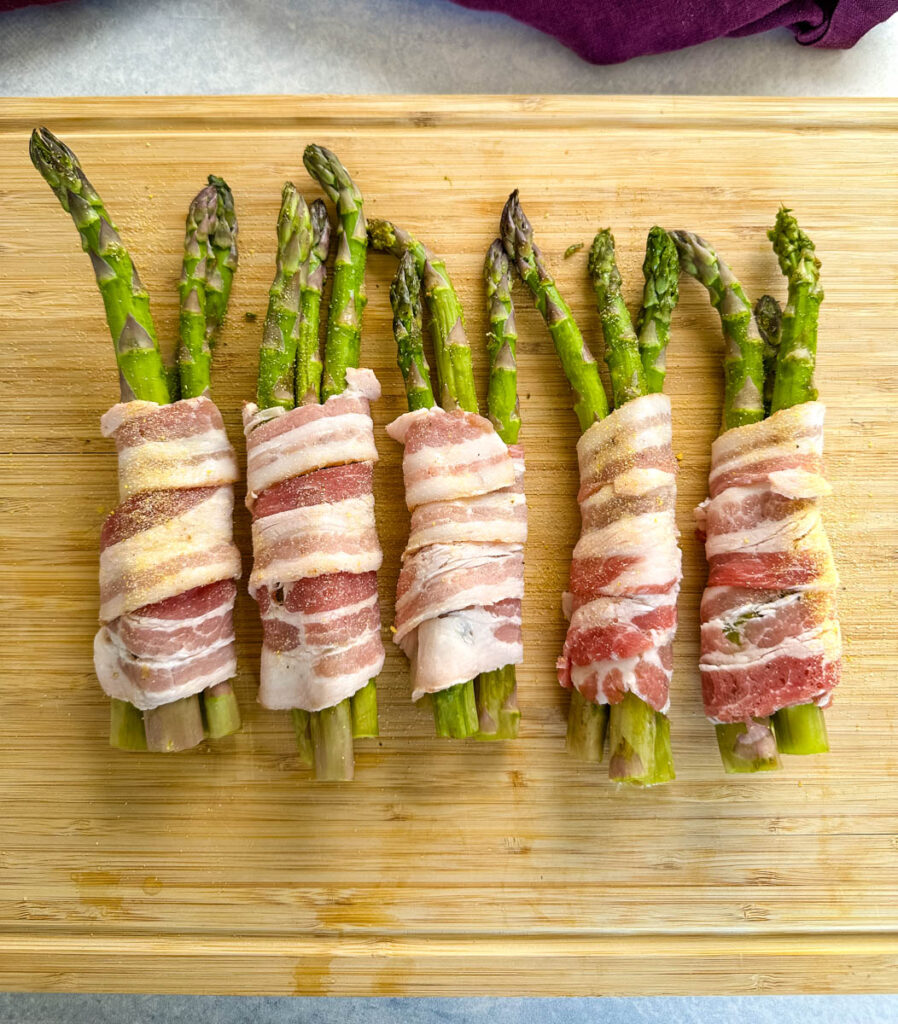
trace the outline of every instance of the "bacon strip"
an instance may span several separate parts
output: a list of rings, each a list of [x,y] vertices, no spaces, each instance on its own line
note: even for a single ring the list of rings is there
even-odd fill
[[[271,709],[302,708],[312,712],[336,705],[359,690],[380,672],[384,659],[377,594],[377,570],[383,562],[374,520],[373,464],[377,459],[369,401],[379,397],[380,388],[371,370],[349,370],[347,390],[318,406],[302,406],[292,410],[261,410],[247,403],[243,414],[248,456],[248,505],[253,513],[254,565],[249,587],[260,608],[263,630],[259,702]]]
[[[821,518],[820,500],[831,491],[823,476],[823,426],[825,407],[820,402],[809,402],[780,411],[762,422],[727,431],[714,442],[709,486],[710,496],[695,513],[700,532],[704,534],[710,573],[701,608],[701,672],[706,713],[714,722],[733,722],[767,716],[784,707],[806,703],[828,706],[840,676],[841,645],[835,596],[838,580],[831,549]]]
[[[524,460],[521,446],[506,447],[487,419],[471,413],[430,408],[404,414],[387,427],[389,435],[404,445],[403,469],[407,505],[412,511],[410,537],[403,556],[397,591],[394,639],[410,660],[414,700],[523,659],[521,608],[524,587],[523,548],[526,537],[526,506],[523,483]]]
[[[670,401],[662,394],[637,397],[590,427],[579,440],[581,535],[574,550],[570,578],[570,591],[563,596],[564,610],[570,621],[562,655],[558,661],[558,679],[564,687],[577,689],[585,698],[596,703],[618,703],[630,691],[660,712],[668,711],[673,641],[677,620],[676,606],[681,576],[681,560],[675,516],[676,461],[672,452]]]
[[[236,460],[217,407],[207,398],[193,398],[165,406],[139,401],[116,404],[100,421],[104,436],[114,436],[118,453],[121,503],[103,523],[100,546],[100,629],[94,640],[96,674],[106,694],[147,710],[192,695],[234,676],[236,669],[232,612],[241,568],[239,552],[232,540],[233,484],[237,476]]]

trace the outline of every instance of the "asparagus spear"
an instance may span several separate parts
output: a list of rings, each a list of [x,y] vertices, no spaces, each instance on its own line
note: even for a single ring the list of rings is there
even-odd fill
[[[782,324],[782,310],[778,301],[773,296],[764,295],[756,301],[754,308],[754,318],[763,343],[764,393],[765,416],[770,414],[774,388],[776,359],[780,344]]]
[[[179,330],[180,342],[178,362],[182,397],[187,398],[208,393],[211,370],[211,351],[206,336],[206,282],[210,234],[214,233],[217,202],[217,195],[214,186],[206,186],[191,202],[187,216],[182,273],[179,286],[180,300]]]
[[[788,278],[788,301],[782,317],[781,339],[776,356],[775,377],[770,407],[772,412],[818,398],[814,375],[816,361],[819,308],[824,296],[819,277],[820,265],[813,242],[799,226],[791,211],[781,206],[774,226],[768,233],[783,273]],[[780,709],[772,718],[779,747],[783,753],[804,754],[827,752],[829,747],[823,710],[812,703]]]
[[[361,193],[336,155],[324,147],[309,144],[304,151],[303,160],[310,175],[319,183],[336,207],[338,216],[336,259],[325,346],[325,365],[321,396],[324,400],[345,390],[345,369],[359,366],[362,312],[366,303],[364,280],[367,251],[367,229]]]
[[[628,401],[647,393],[645,373],[635,332],[621,292],[622,279],[616,264],[614,237],[607,228],[596,233],[588,259],[588,268],[596,296],[605,344],[605,360],[609,368],[614,408],[618,408]]]
[[[237,223],[232,194],[223,179],[210,174],[207,185],[191,202],[187,216],[184,255],[180,285],[180,341],[178,365],[181,397],[186,399],[210,394],[212,347],[216,331],[225,317],[232,279],[237,263]],[[223,682],[205,691],[201,697],[201,708],[205,733],[209,738],[218,739],[239,731],[241,724],[239,707],[231,682]],[[220,253],[228,265],[228,283],[225,289],[216,261]],[[223,227],[218,223],[224,217]]]
[[[390,299],[393,312],[393,332],[397,347],[397,362],[403,377],[409,411],[432,407],[436,404],[431,382],[429,367],[423,347],[422,310],[420,298],[421,284],[412,253],[408,250],[401,255],[398,269],[390,288]]]
[[[149,307],[149,297],[100,197],[86,177],[75,154],[46,128],[40,128],[31,135],[30,154],[32,161],[57,196],[64,210],[70,214],[81,237],[83,249],[90,257],[101,294],[120,372],[122,400],[127,401],[136,397],[165,404],[169,402],[170,396],[156,334]]]
[[[515,189],[504,206],[500,224],[502,241],[509,258],[513,260],[522,279],[531,291],[536,305],[546,323],[566,375],[574,392],[574,409],[583,432],[594,422],[608,415],[609,407],[596,362],[588,348],[566,302],[561,295],[542,258],[542,254],[534,242],[532,228],[524,213]]]
[[[328,316],[321,393],[322,401],[345,390],[347,368],[358,368],[360,361],[362,313],[366,304],[365,281],[368,241],[362,194],[335,153],[321,146],[308,145],[302,158],[310,175],[319,183],[336,207],[337,217],[337,245],[332,290]],[[317,734],[328,744],[329,754],[319,754],[319,760],[330,759],[331,778],[351,777],[352,738],[372,737],[378,735],[376,681],[371,679],[368,684],[328,715],[329,728]],[[331,749],[349,749],[348,775],[339,776],[340,764],[333,758]],[[314,715],[312,715],[313,742],[316,736]]]
[[[32,132],[29,150],[32,162],[54,191],[64,210],[71,215],[82,241],[82,247],[89,254],[102,298],[119,369],[122,402],[138,399],[166,404],[170,401],[169,381],[161,355],[149,306],[149,297],[100,197],[85,175],[75,154],[45,127]],[[195,746],[204,738],[199,698],[195,696],[166,705],[145,715],[126,702],[112,701],[110,715],[110,744],[120,749],[180,750]]]
[[[465,333],[462,307],[451,281],[445,262],[407,232],[388,221],[376,220],[369,225],[369,238],[373,250],[390,252],[399,259],[405,251],[411,251],[417,271],[423,282],[425,299],[430,317],[431,332],[438,375],[441,407],[448,410],[459,407],[476,412],[477,404],[470,347]]]
[[[781,341],[777,356],[772,412],[818,398],[813,376],[816,361],[819,308],[824,296],[819,277],[820,263],[816,256],[813,242],[801,229],[791,212],[783,206],[778,212],[775,225],[768,233],[781,268],[788,281],[788,301],[782,320]]]
[[[420,279],[430,317],[441,407],[449,410],[459,407],[474,412],[478,411],[470,349],[464,330],[461,305],[444,261],[430,253],[426,247],[407,232],[390,222],[380,220],[369,223],[369,240],[373,250],[388,252],[400,259],[410,254],[402,277],[408,277],[412,267]],[[475,734],[477,730],[476,702],[474,681],[468,681],[431,695],[437,735],[453,738],[464,738]],[[401,297],[412,286],[409,280],[396,294]]]
[[[210,264],[207,268],[205,292],[206,310],[206,330],[209,346],[214,347],[217,332],[223,323],[228,306],[234,276],[238,263],[237,240],[238,227],[232,192],[224,180],[210,173],[207,184],[215,188],[216,194],[215,228],[210,237],[211,253],[214,258],[214,267]]]
[[[423,351],[422,320],[420,294],[422,286],[413,249],[409,247],[401,254],[398,269],[390,288],[394,334],[397,344],[397,361],[403,376],[410,411],[432,407],[435,403],[428,365]],[[474,735],[479,727],[474,681],[467,681],[431,695],[436,732],[440,736],[451,738],[464,738]]]
[[[671,236],[677,247],[681,268],[694,277],[707,288],[712,303],[719,313],[726,342],[724,361],[725,384],[724,429],[756,422],[764,418],[763,388],[764,384],[763,352],[764,346],[753,320],[751,305],[741,285],[730,269],[709,244],[696,234],[684,231],[673,231]]]
[[[260,349],[257,400],[260,408],[281,407],[287,409],[293,408],[295,403],[295,369],[298,339],[295,328],[299,312],[300,290],[300,267],[309,257],[312,240],[311,214],[302,196],[291,182],[286,182],[282,191],[282,200],[277,223],[276,273],[269,291],[269,301]]]
[[[534,240],[532,227],[523,210],[517,189],[507,199],[500,221],[500,234],[507,254],[514,262],[520,276],[532,293],[537,308],[545,321],[565,373],[574,392],[574,408],[582,431],[609,414],[608,402],[595,360],[587,346],[568,306],[561,295]],[[571,693],[566,745],[568,752],[579,760],[598,763],[602,760],[608,717],[608,705],[586,701],[575,688]]]
[[[311,241],[307,259],[300,266],[300,312],[298,320],[299,332],[295,394],[297,404],[318,403],[323,369],[321,359],[318,333],[320,306],[326,271],[325,263],[329,249],[331,227],[323,201],[316,200],[310,205]]]
[[[621,293],[621,276],[616,264],[614,237],[606,228],[598,232],[589,251],[588,268],[596,296],[605,344],[605,359],[609,369],[614,408],[619,408],[628,401],[648,393],[648,386],[638,339]],[[627,693],[621,701],[610,706],[608,729],[610,744],[609,777],[616,781],[651,784],[669,781],[674,778],[668,736],[669,724],[667,718],[633,693]],[[668,304],[668,322],[673,307]]]
[[[721,319],[725,341],[724,363],[725,383],[723,430],[764,419],[764,344],[754,325],[749,301],[740,283],[708,243],[691,232],[675,231],[670,234],[677,247],[681,267],[704,284]],[[778,769],[779,765],[776,743],[768,718],[758,718],[749,723],[716,724],[715,731],[722,762],[727,773],[748,773]]]
[[[679,261],[676,248],[671,238],[663,228],[654,225],[648,233],[643,269],[644,281],[643,302],[635,326],[646,379],[646,386],[649,393],[659,393],[663,391],[666,368],[666,349],[669,342],[671,315],[678,302]]]
[[[488,390],[489,416],[498,434],[507,445],[516,444],[521,423],[520,410],[517,392],[516,333],[509,261],[500,239],[495,239],[485,257],[484,270],[490,326],[487,337],[490,371]],[[516,738],[521,714],[517,705],[516,669],[513,664],[480,674],[476,687],[479,724],[479,738],[488,739]]]

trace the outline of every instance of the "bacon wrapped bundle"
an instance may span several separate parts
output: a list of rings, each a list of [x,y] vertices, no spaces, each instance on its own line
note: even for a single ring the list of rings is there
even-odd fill
[[[837,572],[821,516],[820,499],[831,491],[822,473],[824,405],[813,400],[778,411],[763,421],[727,430],[713,443],[708,499],[696,510],[699,529],[704,535],[710,574],[701,607],[701,672],[706,715],[717,723],[747,722],[766,717],[786,707],[812,703],[826,708],[840,677],[841,640],[836,611]]]
[[[387,427],[389,435],[404,445],[403,470],[407,504],[412,513],[411,527],[398,582],[394,639],[410,660],[414,701],[427,693],[440,692],[485,672],[523,662],[521,607],[523,596],[523,548],[527,529],[523,477],[523,449],[503,443],[490,421],[474,413],[430,407],[406,413]]]
[[[252,530],[254,561],[249,590],[259,604],[263,625],[263,640],[259,701],[267,708],[317,711],[332,707],[356,693],[381,671],[384,659],[378,605],[376,572],[383,560],[374,521],[373,464],[377,459],[369,401],[380,397],[379,384],[370,369],[347,369],[347,390],[318,405],[304,405],[288,410],[278,407],[262,410],[248,402],[242,414],[247,441],[247,504],[253,515]]]
[[[672,453],[670,400],[661,393],[635,398],[586,430],[577,445],[581,484],[578,496],[582,522],[581,535],[574,550],[569,589],[562,601],[570,622],[562,656],[558,659],[558,678],[563,686],[578,690],[589,702],[615,705],[630,691],[657,711],[666,713],[669,707],[669,685],[672,672],[672,645],[677,619],[676,605],[681,575],[681,561],[675,517],[676,461]]]
[[[104,522],[101,535],[100,580],[100,627],[94,643],[95,668],[102,688],[110,696],[146,711],[195,694],[228,680],[237,672],[232,614],[241,567],[240,554],[232,540],[233,484],[237,478],[237,465],[219,410],[209,398],[197,397],[162,406],[146,400],[115,404],[101,419],[102,435],[114,438],[118,452],[120,504]]]

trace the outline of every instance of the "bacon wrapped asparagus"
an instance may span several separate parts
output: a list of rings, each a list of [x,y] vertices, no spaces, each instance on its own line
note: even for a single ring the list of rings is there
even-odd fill
[[[395,639],[411,662],[413,699],[430,694],[438,736],[498,739],[516,735],[518,717],[512,666],[522,660],[521,605],[523,594],[523,542],[526,535],[526,513],[522,485],[523,459],[516,460],[490,421],[478,415],[470,351],[461,319],[461,308],[444,264],[403,231],[381,221],[371,228],[375,248],[388,248],[401,258],[391,291],[399,363],[406,384],[409,412],[390,425],[388,432],[404,446],[403,469],[407,503],[413,516],[397,591]],[[441,407],[436,405],[422,343],[420,288],[430,309]]]
[[[301,758],[312,766],[319,781],[351,780],[354,766],[353,738],[377,734],[376,690],[373,681],[383,664],[376,572],[383,560],[374,522],[373,464],[377,459],[369,402],[379,396],[379,386],[371,371],[358,369],[364,272],[365,229],[360,195],[334,154],[311,146],[305,161],[337,204],[339,220],[337,254],[323,368],[319,356],[318,317],[330,226],[320,199],[308,207],[293,185],[285,185],[278,230],[278,262],[262,344],[257,402],[243,408],[247,447],[248,504],[253,514],[254,567],[249,586],[260,607],[264,633],[259,701],[268,708],[292,710]],[[319,383],[326,400],[319,405]]]
[[[706,241],[688,232],[673,232],[683,269],[704,282],[720,312],[726,338],[724,431],[713,445],[708,499],[696,510],[699,529],[704,535],[710,573],[702,604],[702,682],[706,714],[715,724],[722,759],[727,772],[751,772],[779,767],[778,753],[809,754],[829,749],[822,709],[829,705],[840,675],[841,644],[835,603],[837,576],[819,505],[830,489],[822,474],[823,410],[814,385],[818,310],[823,297],[814,247],[788,210],[781,209],[770,235],[790,290],[777,339],[775,318],[765,323],[765,338],[752,323],[750,305],[735,277]],[[774,369],[772,391],[765,379],[765,362]],[[765,391],[769,398],[769,416],[765,417]]]
[[[515,191],[506,203],[501,222],[503,243],[545,319],[575,397],[575,409],[584,432],[578,444],[582,532],[574,552],[569,593],[563,598],[570,625],[558,667],[559,681],[572,691],[567,748],[581,760],[601,761],[607,731],[610,745],[609,776],[615,780],[648,786],[674,778],[667,713],[681,561],[674,514],[675,464],[671,447],[670,403],[663,395],[649,391],[647,367],[657,388],[663,384],[663,357],[676,290],[670,279],[671,258],[657,229],[650,235],[646,266],[646,306],[639,320],[643,344],[634,330],[622,299],[611,234],[597,234],[588,261],[600,311],[616,410],[612,414],[594,360],[533,239],[533,232]]]
[[[170,405],[178,380],[163,364],[145,290],[100,197],[85,176],[74,153],[45,129],[32,133],[30,156],[74,221],[94,267],[119,365],[122,400],[101,419],[103,435],[114,437],[118,453],[121,503],[105,522],[101,533],[100,628],[95,641],[95,666],[101,686],[112,699],[110,740],[117,748],[174,751],[196,746],[205,736],[220,737],[239,728],[239,712],[229,681],[236,671],[232,614],[241,559],[232,539],[233,486],[237,464],[217,408],[207,396],[210,370],[209,340],[223,318],[231,279],[223,280],[212,254],[227,249],[222,261],[231,275],[236,264],[236,225],[230,193],[223,181],[213,178],[192,203],[188,216],[182,307],[182,351],[205,355],[186,375],[186,396]],[[220,292],[211,322],[202,300],[207,286]]]

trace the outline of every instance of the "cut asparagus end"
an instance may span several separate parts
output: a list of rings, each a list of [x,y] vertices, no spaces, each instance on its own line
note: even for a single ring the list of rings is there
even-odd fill
[[[776,740],[770,726],[770,720],[766,718],[753,719],[750,729],[745,722],[716,724],[715,729],[722,762],[727,774],[737,774],[776,770],[780,768]]]
[[[478,717],[474,683],[472,679],[431,695],[436,732],[439,737],[462,739],[475,735],[478,730]]]
[[[376,681],[372,679],[360,690],[351,697],[352,734],[354,738],[371,738],[379,736]]]
[[[516,738],[518,733],[520,714],[517,704],[515,666],[509,665],[497,670],[483,673],[479,676],[475,687],[479,726],[476,738],[482,740],[499,740]]]
[[[291,712],[296,736],[298,758],[302,767],[311,769],[314,764],[314,758],[311,731],[311,716],[309,712],[300,708],[293,708]]]
[[[209,688],[202,694],[202,707],[207,737],[211,739],[220,739],[239,732],[241,725],[241,717],[238,701],[230,683],[226,682]]]
[[[316,780],[332,782],[352,781],[354,772],[354,762],[351,701],[347,699],[342,701],[337,706],[310,713],[310,729],[314,758],[314,776]]]
[[[600,763],[603,757],[606,731],[608,722],[608,705],[594,703],[585,699],[575,688],[571,693],[566,742],[567,752],[577,760],[590,763]]]
[[[609,777],[614,781],[636,784],[649,784],[654,775],[656,732],[656,712],[633,693],[628,692],[619,703],[611,705],[609,716],[609,734],[610,744]]]
[[[194,748],[204,740],[205,736],[199,696],[195,695],[160,706],[144,713],[147,747],[149,751],[172,753]]]
[[[110,745],[116,749],[128,751],[147,751],[147,744],[143,713],[128,702],[112,698],[110,702]]]
[[[650,777],[645,781],[644,785],[655,785],[675,780],[675,775],[670,738],[670,722],[667,716],[655,711],[655,740],[653,769]]]
[[[829,752],[829,745],[823,709],[814,704],[806,704],[784,708],[774,714],[773,723],[778,748],[781,753],[795,755],[805,755]]]

